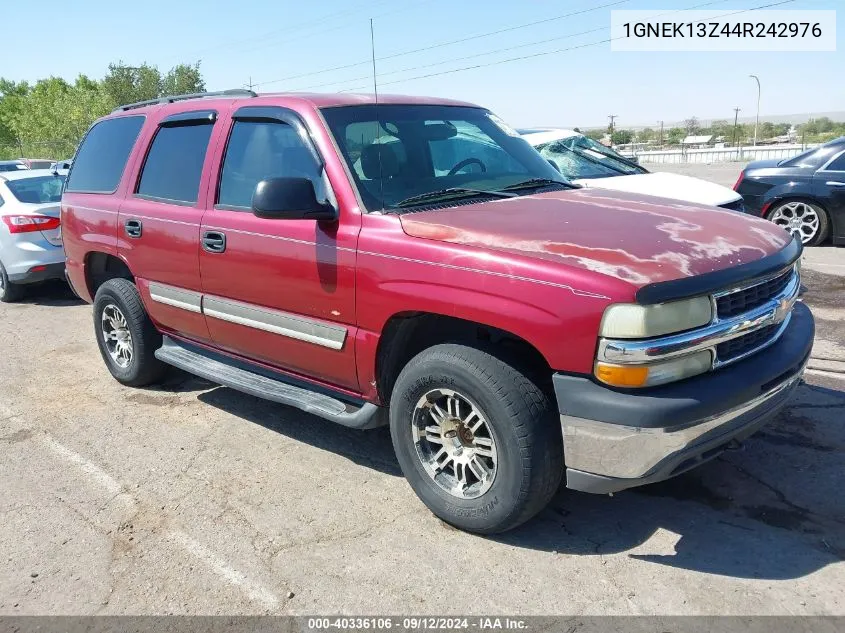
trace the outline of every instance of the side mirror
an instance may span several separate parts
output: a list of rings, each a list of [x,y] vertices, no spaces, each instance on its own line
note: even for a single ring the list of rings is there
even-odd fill
[[[257,185],[252,198],[252,208],[255,216],[268,219],[305,219],[323,221],[336,221],[338,217],[337,210],[330,205],[318,201],[312,181],[306,178],[271,178],[260,181]]]

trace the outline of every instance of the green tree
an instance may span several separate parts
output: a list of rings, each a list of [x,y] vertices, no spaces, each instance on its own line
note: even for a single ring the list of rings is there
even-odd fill
[[[206,90],[205,84],[200,71],[200,63],[198,60],[194,65],[180,64],[171,69],[165,76],[162,81],[162,95],[186,94],[202,92]]]
[[[686,136],[686,131],[682,128],[677,127],[673,127],[668,130],[667,135],[667,143],[671,145],[678,145]]]
[[[596,141],[600,141],[604,136],[606,132],[602,129],[592,129],[582,133],[586,136],[591,139]]]
[[[641,130],[638,135],[638,141],[645,143],[656,139],[657,135],[655,131],[651,128],[648,127]]]
[[[126,65],[122,61],[115,64],[109,64],[109,70],[103,81],[103,86],[115,107],[125,104],[154,99],[160,97],[162,93],[162,78],[158,69],[145,63],[136,67]]]
[[[615,145],[622,145],[627,144],[632,142],[633,136],[633,131],[625,129],[615,130],[611,138],[612,143]]]

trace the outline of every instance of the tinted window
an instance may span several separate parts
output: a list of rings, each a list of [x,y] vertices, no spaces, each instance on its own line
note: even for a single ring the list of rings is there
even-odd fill
[[[153,141],[144,165],[137,191],[139,195],[180,202],[193,203],[197,200],[202,169],[213,125],[209,124],[160,127]]]
[[[110,119],[99,122],[90,129],[77,153],[67,185],[67,191],[110,193],[117,188],[130,154],[144,121],[143,116],[133,116]]]
[[[38,204],[55,203],[60,202],[61,198],[62,188],[65,180],[64,176],[42,176],[30,178],[11,180],[6,183],[7,187],[18,201],[23,203]]]
[[[320,177],[315,159],[294,128],[284,123],[235,121],[226,150],[220,182],[218,205],[250,208],[253,193],[258,182],[264,179],[276,177],[304,177],[319,185]]]
[[[822,147],[811,149],[779,164],[786,166],[817,168],[821,166],[841,149],[834,146],[822,146]]]
[[[843,153],[830,164],[826,168],[826,170],[833,171],[845,171],[845,153]]]

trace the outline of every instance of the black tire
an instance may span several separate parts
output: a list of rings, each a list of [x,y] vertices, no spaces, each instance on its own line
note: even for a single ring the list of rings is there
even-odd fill
[[[7,273],[1,261],[0,263],[0,302],[7,303],[12,303],[20,300],[24,294],[24,288],[9,281]]]
[[[100,286],[96,293],[93,310],[95,334],[99,349],[106,365],[113,377],[124,385],[136,387],[154,383],[162,378],[166,370],[167,366],[155,357],[154,353],[162,344],[161,334],[157,331],[146,313],[135,285],[126,279],[119,278],[107,281]],[[127,366],[121,366],[111,355],[107,347],[102,328],[103,311],[110,306],[116,306],[122,314],[131,337],[131,345],[132,354]]]
[[[828,238],[830,231],[830,220],[827,211],[817,203],[809,200],[792,198],[784,200],[772,206],[766,215],[766,218],[773,222],[773,216],[783,208],[793,203],[802,203],[812,208],[819,218],[819,224],[818,229],[814,236],[807,242],[802,241],[804,246],[816,246],[825,242]]]
[[[390,427],[394,448],[403,473],[418,496],[435,515],[459,529],[482,534],[491,534],[507,531],[530,519],[547,505],[559,487],[563,471],[563,450],[560,426],[549,396],[517,368],[482,350],[455,344],[443,344],[426,349],[411,360],[400,373],[392,394],[390,406]],[[424,395],[436,389],[453,390],[471,399],[482,413],[496,445],[497,469],[490,488],[474,499],[459,498],[443,489],[426,470],[418,454],[411,427],[417,404]]]

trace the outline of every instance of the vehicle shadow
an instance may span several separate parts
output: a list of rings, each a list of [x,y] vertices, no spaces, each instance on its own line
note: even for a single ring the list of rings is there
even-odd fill
[[[520,547],[570,554],[598,556],[625,553],[632,559],[700,572],[742,578],[788,579],[801,577],[845,559],[845,497],[840,493],[845,480],[845,393],[823,387],[803,385],[792,403],[771,424],[748,440],[741,451],[725,453],[714,461],[671,480],[619,493],[612,497],[580,494],[562,488],[548,508],[535,520],[495,540]]]
[[[402,477],[402,473],[394,453],[387,427],[364,431],[351,429],[291,408],[244,394],[226,387],[220,387],[197,395],[199,400],[226,412],[290,438],[342,456],[358,464],[392,476]]]
[[[489,538],[508,545],[560,554],[592,556],[626,553],[632,559],[689,570],[741,578],[787,579],[801,577],[845,558],[845,496],[840,494],[845,474],[845,393],[822,387],[802,386],[793,402],[774,422],[747,442],[743,450],[727,454],[687,474],[665,482],[609,496],[598,496],[569,491],[562,487],[550,505],[537,518],[511,532]],[[348,429],[283,406],[221,387],[197,394],[200,401],[295,440],[341,455],[357,464],[393,476],[402,476],[386,428],[362,432]]]
[[[53,280],[30,285],[26,285],[24,295],[17,303],[44,306],[56,307],[75,306],[82,305],[84,302],[76,296],[67,284],[60,280]]]

